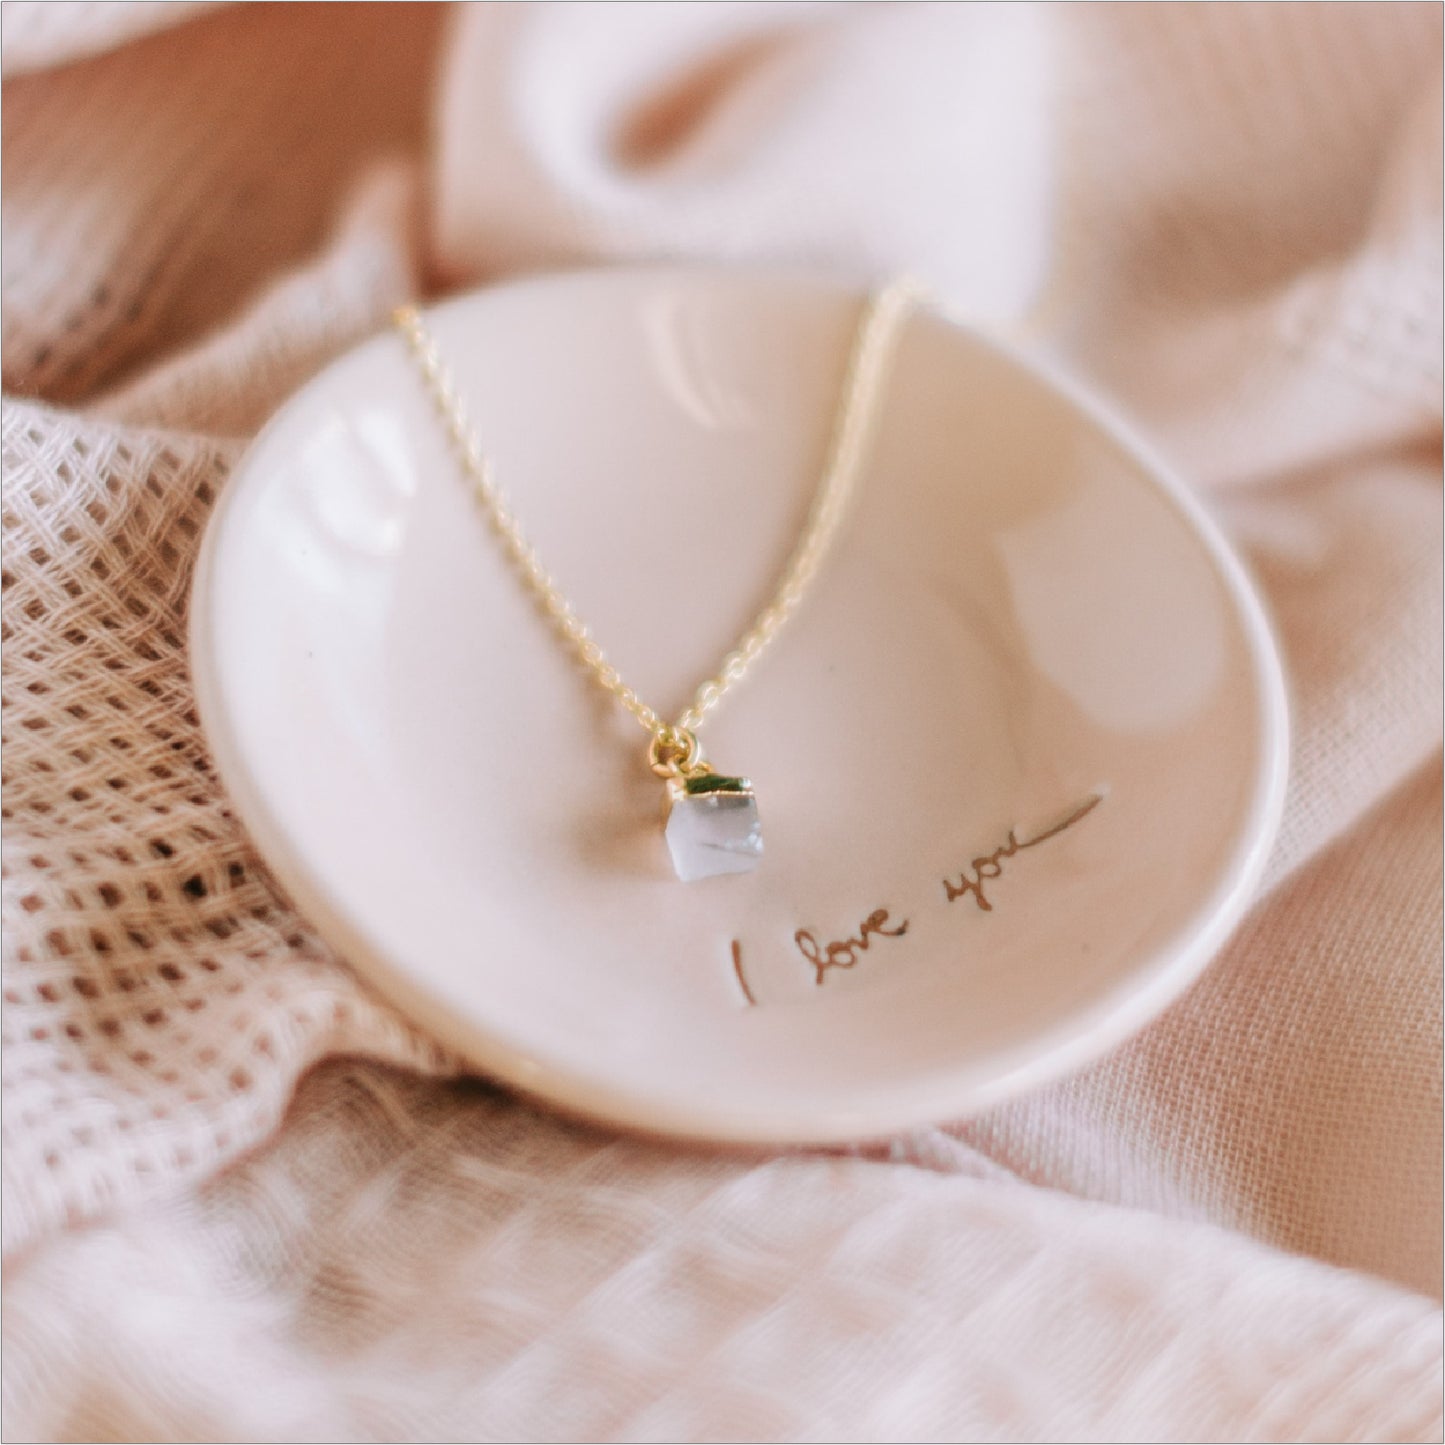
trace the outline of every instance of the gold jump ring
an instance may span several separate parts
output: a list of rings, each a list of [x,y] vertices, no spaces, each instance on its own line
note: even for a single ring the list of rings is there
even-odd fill
[[[666,723],[653,734],[648,751],[648,761],[653,772],[662,777],[680,777],[695,771],[702,765],[701,747],[696,736],[691,730]]]

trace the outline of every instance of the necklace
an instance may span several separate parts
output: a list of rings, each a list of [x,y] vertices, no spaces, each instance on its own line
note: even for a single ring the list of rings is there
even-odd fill
[[[684,882],[720,873],[747,872],[756,866],[763,847],[755,793],[749,779],[717,772],[704,757],[696,732],[726,694],[740,683],[791,617],[820,569],[842,525],[856,489],[892,352],[902,325],[919,298],[917,286],[903,278],[873,294],[858,325],[833,424],[825,465],[801,535],[785,564],[773,596],[674,722],[667,721],[626,683],[541,562],[493,474],[450,373],[416,308],[400,307],[393,318],[417,364],[470,488],[507,556],[550,626],[600,687],[609,694],[649,733],[648,765],[665,782],[665,834],[676,873]]]

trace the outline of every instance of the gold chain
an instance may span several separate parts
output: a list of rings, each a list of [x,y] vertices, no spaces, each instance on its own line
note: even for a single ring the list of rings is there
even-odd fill
[[[888,363],[901,326],[921,295],[915,283],[904,277],[873,295],[857,330],[834,423],[825,466],[801,538],[788,559],[773,596],[711,676],[699,685],[689,706],[670,725],[626,683],[540,561],[493,474],[452,377],[418,311],[409,305],[399,308],[393,317],[419,366],[447,434],[486,517],[547,620],[601,688],[610,694],[653,736],[649,759],[657,772],[670,775],[704,766],[694,733],[729,690],[739,683],[776,637],[796,609],[821,566],[846,516],[861,470]]]

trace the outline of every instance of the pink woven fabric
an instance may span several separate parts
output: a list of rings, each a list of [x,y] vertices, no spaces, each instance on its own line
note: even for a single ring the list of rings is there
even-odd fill
[[[5,1436],[20,1439],[1424,1440],[1441,1438],[1441,11],[1435,4],[1163,6],[8,6],[4,10],[3,240]],[[1287,816],[1265,897],[1204,980],[1150,1029],[1092,1070],[986,1117],[853,1154],[710,1157],[566,1124],[473,1081],[360,985],[283,897],[224,803],[192,711],[183,645],[186,586],[200,531],[243,442],[298,383],[409,298],[551,264],[676,256],[820,260],[921,274],[950,305],[1055,350],[1119,402],[1208,496],[1256,572],[1280,627],[1294,698],[1297,753]]]

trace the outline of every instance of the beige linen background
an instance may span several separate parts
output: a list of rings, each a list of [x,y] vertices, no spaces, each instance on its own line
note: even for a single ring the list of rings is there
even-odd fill
[[[1441,9],[1438,5],[589,6],[6,4],[3,16],[5,1438],[20,1440],[1440,1439]],[[472,1080],[362,987],[278,892],[225,803],[192,712],[183,642],[187,584],[200,530],[244,441],[297,384],[409,298],[557,265],[677,256],[916,270],[954,306],[1060,354],[1137,420],[1215,508],[1258,576],[1278,623],[1294,691],[1296,756],[1287,816],[1264,898],[1204,980],[1144,1034],[1084,1074],[977,1120],[852,1153],[732,1158],[632,1141],[558,1119]]]

